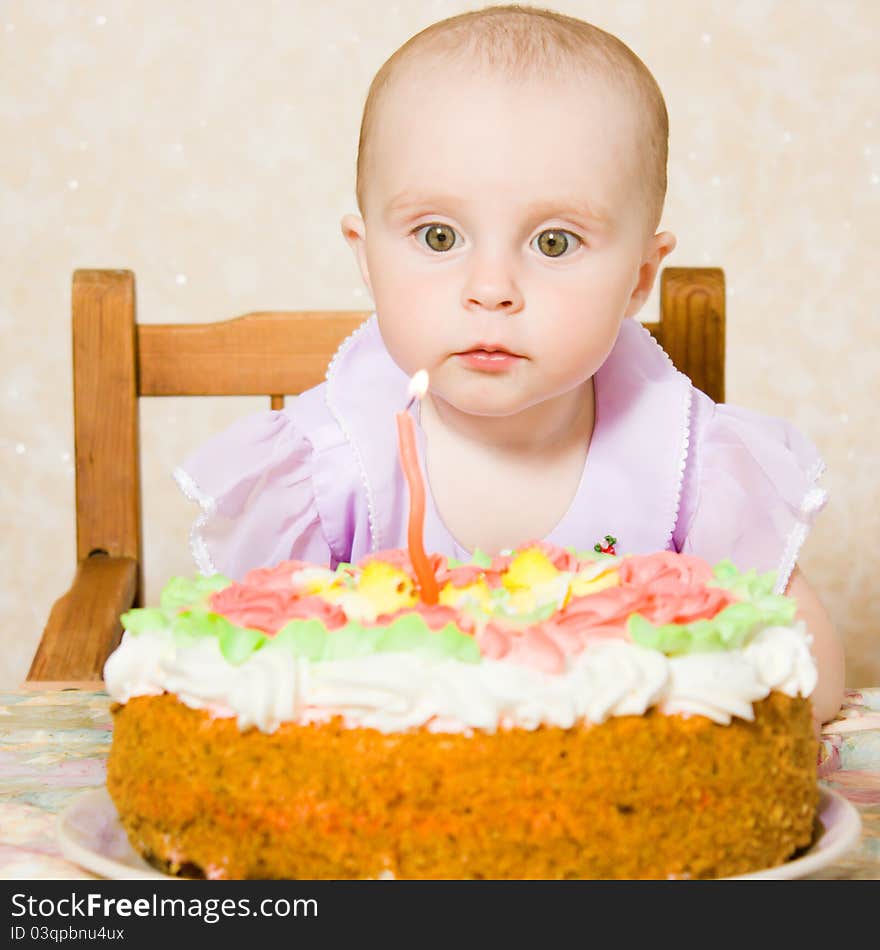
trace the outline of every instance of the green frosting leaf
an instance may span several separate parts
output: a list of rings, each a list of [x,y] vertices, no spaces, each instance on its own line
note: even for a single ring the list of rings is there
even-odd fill
[[[221,652],[225,659],[233,665],[240,665],[256,651],[262,648],[269,639],[266,634],[260,631],[230,624],[225,628],[221,629],[219,633],[219,644]]]
[[[731,561],[725,560],[714,567],[714,579],[707,585],[721,587],[730,591],[743,602],[750,603],[760,614],[760,622],[766,626],[791,624],[795,618],[797,607],[793,599],[773,592],[776,581],[776,573],[772,571],[760,574],[753,569],[741,573]]]
[[[296,656],[304,657],[314,661],[322,659],[328,635],[326,628],[318,620],[307,620],[298,619],[288,622],[268,643],[269,647],[286,649]]]
[[[376,643],[381,630],[365,628],[352,620],[346,626],[328,632],[322,657],[323,661],[347,659],[377,652]]]
[[[797,610],[797,605],[793,599],[782,595],[771,595],[753,600],[754,606],[761,612],[764,623],[768,626],[788,626],[794,622]]]
[[[171,578],[164,588],[160,596],[160,606],[166,610],[177,610],[190,607],[205,606],[208,598],[213,592],[221,590],[229,586],[233,583],[231,579],[221,574],[216,574],[208,576],[199,575],[194,578],[181,577],[179,576]]]
[[[171,629],[176,645],[183,647],[189,646],[206,637],[216,637],[222,654],[231,664],[238,665],[248,658],[254,651],[262,647],[268,638],[262,631],[241,627],[233,623],[221,615],[201,609],[184,611],[171,618]]]
[[[656,627],[639,614],[633,614],[628,619],[627,626],[633,641],[641,646],[659,651],[669,655],[674,655],[691,652],[692,637],[687,627],[675,625],[668,625]]]
[[[367,628],[353,621],[338,630],[326,631],[318,621],[291,621],[269,641],[269,648],[287,648],[296,656],[307,657],[313,661],[341,660],[376,653],[407,652],[438,658],[454,658],[464,662],[480,662],[481,656],[475,640],[451,623],[438,631],[432,631],[419,614],[408,614],[398,618],[385,628]]]
[[[776,573],[772,571],[759,575],[756,570],[751,569],[746,572],[740,572],[730,560],[725,559],[717,564],[713,570],[714,580],[708,582],[707,586],[721,587],[730,591],[742,600],[752,600],[772,595],[773,588],[776,580]]]
[[[157,608],[135,608],[121,615],[120,620],[124,629],[133,635],[137,635],[149,630],[165,630],[168,625],[168,612]]]
[[[707,636],[717,637],[721,648],[732,649],[740,648],[754,628],[762,621],[762,612],[754,604],[744,601],[728,605],[710,620],[696,622],[706,624]]]
[[[665,625],[657,627],[637,613],[628,618],[628,630],[635,643],[671,655],[676,655],[737,649],[743,646],[752,632],[758,625],[767,623],[767,614],[753,603],[742,601],[727,606],[713,618],[699,620],[687,625]]]
[[[475,639],[459,630],[454,624],[450,623],[437,631],[429,634],[429,641],[426,645],[430,653],[436,649],[439,655],[469,663],[480,663],[482,658],[479,648]]]
[[[378,652],[417,652],[421,650],[427,637],[430,636],[430,631],[424,620],[417,614],[409,614],[400,617],[393,621],[389,627],[380,631],[376,641],[376,648]]]

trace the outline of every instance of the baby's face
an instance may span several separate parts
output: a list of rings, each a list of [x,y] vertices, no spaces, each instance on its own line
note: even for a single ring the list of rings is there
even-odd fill
[[[595,373],[610,352],[623,317],[636,313],[651,287],[637,291],[646,255],[671,251],[675,238],[647,233],[642,194],[637,182],[633,110],[600,88],[576,77],[551,85],[533,83],[518,85],[437,64],[399,83],[384,102],[375,128],[363,220],[353,215],[343,219],[343,232],[354,248],[377,311],[381,334],[394,360],[408,374],[427,368],[432,392],[461,411],[481,415],[507,415],[576,388]],[[460,355],[483,345],[502,347],[518,358],[505,360]]]

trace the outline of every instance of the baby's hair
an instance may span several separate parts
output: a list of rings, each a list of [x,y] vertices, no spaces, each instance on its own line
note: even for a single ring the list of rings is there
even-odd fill
[[[546,9],[505,4],[468,12],[434,23],[409,39],[380,68],[369,87],[362,118],[357,159],[356,196],[362,216],[365,211],[365,194],[370,158],[370,142],[383,96],[402,67],[426,55],[499,71],[509,79],[558,78],[559,67],[569,67],[620,90],[636,104],[641,157],[637,169],[652,234],[659,224],[667,188],[668,114],[660,87],[642,60],[620,39],[584,21]]]

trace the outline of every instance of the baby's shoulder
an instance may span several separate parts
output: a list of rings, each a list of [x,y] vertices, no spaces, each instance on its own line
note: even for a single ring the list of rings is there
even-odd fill
[[[789,421],[740,406],[715,402],[694,389],[686,465],[683,471],[674,541],[677,550],[696,554],[712,562],[728,557],[742,569],[776,570],[778,592],[784,589],[810,527],[828,500],[827,492],[817,484],[826,466],[815,445],[798,427]]]
[[[742,406],[728,403],[716,403],[698,389],[693,388],[689,429],[689,460],[691,465],[715,464],[724,461],[750,467],[757,465],[774,481],[793,471],[801,472],[810,480],[818,478],[825,466],[814,443],[797,425],[788,420]]]
[[[315,455],[323,455],[344,448],[349,445],[343,422],[329,403],[327,383],[324,382],[290,399],[283,412],[293,432],[308,442]]]

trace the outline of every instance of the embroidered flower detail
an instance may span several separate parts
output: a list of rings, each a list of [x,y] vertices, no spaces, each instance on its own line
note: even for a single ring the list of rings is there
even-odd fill
[[[615,546],[617,542],[616,538],[610,535],[604,536],[605,545],[602,545],[601,542],[594,544],[594,550],[598,553],[604,553],[614,555],[616,554]]]

